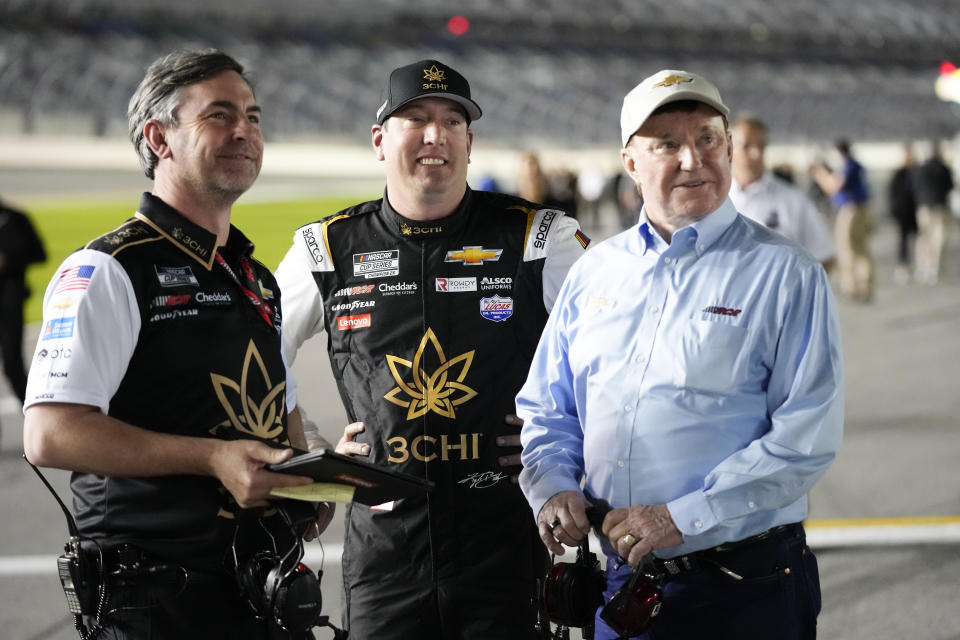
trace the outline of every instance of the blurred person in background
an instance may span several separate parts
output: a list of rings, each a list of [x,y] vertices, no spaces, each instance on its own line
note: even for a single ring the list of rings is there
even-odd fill
[[[532,152],[526,152],[521,155],[517,176],[516,187],[516,195],[530,202],[562,210],[568,218],[575,218],[577,213],[576,188],[576,177],[568,170],[560,168],[545,172],[542,167],[538,155]]]
[[[311,483],[309,478],[267,471],[264,466],[289,459],[293,447],[306,448],[296,404],[296,388],[281,352],[281,308],[273,275],[252,257],[253,245],[230,221],[232,205],[257,180],[262,160],[261,110],[241,64],[219,50],[178,51],[153,62],[128,106],[129,134],[153,191],[143,195],[134,217],[65,258],[44,296],[44,324],[29,375],[24,422],[24,452],[33,464],[70,470],[76,522],[92,567],[101,563],[107,596],[104,608],[84,618],[90,635],[120,639],[167,638],[218,638],[266,640],[313,638],[308,628],[283,630],[264,601],[266,574],[243,581],[244,569],[265,555],[294,549],[300,532],[270,490]],[[333,512],[323,503],[319,511],[306,514],[322,531]],[[306,613],[318,614],[319,602],[305,602]]]
[[[595,168],[586,168],[577,177],[577,193],[583,205],[579,210],[578,219],[584,227],[590,226],[595,227],[600,224],[601,203],[605,193],[607,180],[603,172]]]
[[[874,298],[874,265],[870,247],[871,220],[867,206],[870,194],[866,171],[853,155],[849,141],[840,138],[835,144],[836,149],[842,157],[843,165],[838,171],[832,172],[822,165],[813,165],[811,174],[823,191],[831,196],[832,203],[838,209],[834,229],[841,291],[854,302],[868,303]]]
[[[26,283],[26,272],[28,265],[46,261],[46,255],[43,244],[28,216],[23,212],[8,206],[0,200],[0,357],[3,363],[4,372],[14,393],[20,401],[24,403],[27,378],[23,355],[23,337],[24,323],[23,306],[30,293]]]
[[[533,203],[546,204],[549,194],[550,187],[546,175],[536,154],[532,152],[525,152],[520,156],[516,184],[516,194],[521,198]]]
[[[772,174],[765,166],[765,152],[768,142],[768,128],[763,121],[753,115],[744,115],[735,120],[731,126],[733,146],[732,165],[733,176],[730,197],[738,212],[791,239],[803,247],[824,266],[828,273],[833,267],[836,251],[825,221],[813,202],[786,181]]]
[[[945,225],[948,221],[948,200],[954,185],[951,171],[942,159],[938,141],[931,141],[930,156],[913,170],[914,187],[917,205],[917,218],[918,232],[916,244],[916,280],[922,284],[932,285],[938,281],[941,265],[941,259],[946,238]]]
[[[821,598],[816,560],[805,541],[806,494],[834,460],[842,439],[843,380],[838,316],[827,274],[818,262],[794,242],[737,213],[728,196],[731,182],[731,143],[722,96],[708,80],[686,71],[663,70],[644,80],[625,97],[621,117],[622,165],[645,195],[639,224],[597,246],[572,266],[542,335],[528,378],[517,399],[518,414],[524,421],[521,485],[537,519],[543,542],[554,554],[579,543],[589,533],[588,506],[606,512],[599,535],[607,560],[607,603],[636,569],[649,569],[664,579],[662,605],[646,631],[630,631],[640,638],[759,640],[814,639]],[[606,610],[597,622],[596,639],[620,638],[606,623]]]
[[[629,228],[637,223],[643,204],[643,199],[640,189],[626,173],[618,172],[611,180],[611,188],[613,192],[617,209],[618,219],[621,230]]]
[[[302,343],[320,331],[326,332],[329,357],[347,415],[352,420],[336,449],[435,482],[432,493],[371,508],[357,504],[347,506],[343,562],[344,620],[353,639],[536,638],[537,580],[544,575],[547,557],[515,478],[519,470],[519,423],[513,400],[524,380],[540,333],[569,266],[583,253],[588,240],[564,213],[515,196],[470,189],[465,180],[474,136],[469,124],[482,115],[465,77],[441,61],[423,60],[391,71],[371,131],[373,150],[387,173],[383,198],[356,205],[296,231],[293,245],[276,271],[285,309],[284,349],[291,363]],[[525,191],[539,199],[544,192]]]
[[[895,220],[898,230],[897,261],[894,271],[894,281],[898,284],[905,284],[910,281],[913,270],[913,253],[911,246],[917,232],[916,198],[914,186],[913,171],[915,167],[913,151],[910,144],[905,144],[903,150],[903,163],[893,174],[888,185],[888,204],[891,217]]]

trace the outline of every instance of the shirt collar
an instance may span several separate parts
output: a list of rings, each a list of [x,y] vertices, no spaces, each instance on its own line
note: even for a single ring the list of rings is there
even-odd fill
[[[755,193],[767,190],[773,184],[774,178],[773,174],[769,171],[764,171],[760,178],[743,188],[734,178],[731,182],[731,194],[744,194]]]
[[[389,201],[387,190],[385,188],[381,210],[381,215],[391,230],[401,237],[413,239],[427,239],[433,237],[448,236],[458,231],[463,225],[467,217],[465,213],[469,207],[472,200],[472,190],[467,186],[464,196],[458,205],[451,213],[439,219],[423,221],[410,219],[398,213],[392,206]]]
[[[146,223],[169,241],[205,267],[209,271],[214,264],[216,252],[216,235],[193,223],[159,198],[150,193],[144,193],[135,217]],[[249,256],[254,251],[254,244],[238,229],[231,224],[227,242],[227,247],[230,252],[239,256]]]
[[[727,197],[720,207],[700,220],[677,230],[673,235],[673,242],[689,238],[695,240],[697,255],[702,255],[723,233],[735,220],[738,214],[729,197]],[[646,216],[645,206],[641,212],[639,220],[638,231],[641,255],[652,249],[658,253],[662,253],[667,246],[665,242],[650,224]]]

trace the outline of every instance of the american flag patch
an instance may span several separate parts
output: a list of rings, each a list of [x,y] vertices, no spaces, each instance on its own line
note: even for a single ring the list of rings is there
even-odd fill
[[[575,233],[575,237],[584,249],[586,249],[591,240],[587,237],[580,229]]]
[[[56,288],[53,293],[54,295],[68,291],[79,291],[84,290],[89,286],[90,280],[95,269],[95,265],[82,265],[63,270],[60,274],[60,279]]]

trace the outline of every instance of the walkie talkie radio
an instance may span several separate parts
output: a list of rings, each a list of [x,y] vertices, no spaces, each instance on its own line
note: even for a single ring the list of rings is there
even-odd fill
[[[66,518],[70,537],[64,548],[64,553],[57,558],[58,575],[65,594],[70,613],[74,614],[76,626],[81,638],[87,639],[95,636],[96,632],[88,635],[82,624],[82,616],[94,616],[99,620],[106,601],[106,590],[104,578],[102,556],[98,560],[92,555],[85,555],[81,546],[81,538],[74,518],[51,485],[37,467],[27,459],[24,454],[24,458],[54,497],[61,508]]]

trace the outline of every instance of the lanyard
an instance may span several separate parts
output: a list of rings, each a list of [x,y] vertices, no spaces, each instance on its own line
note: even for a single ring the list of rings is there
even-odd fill
[[[276,311],[254,291],[259,289],[259,284],[255,277],[247,257],[240,257],[240,268],[244,279],[241,280],[218,251],[215,256],[215,260],[231,277],[237,284],[248,300],[254,307],[263,320],[273,329],[277,329],[274,319]]]

